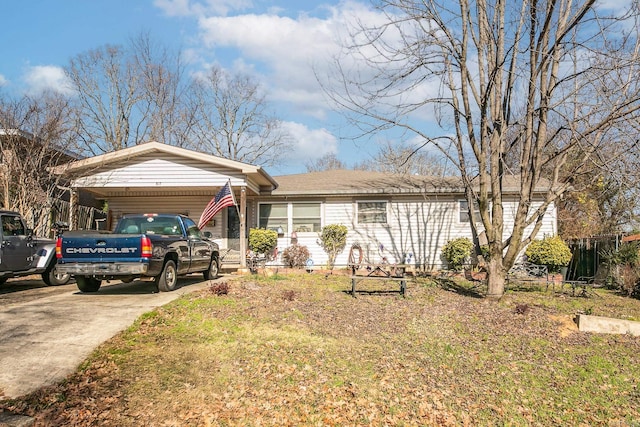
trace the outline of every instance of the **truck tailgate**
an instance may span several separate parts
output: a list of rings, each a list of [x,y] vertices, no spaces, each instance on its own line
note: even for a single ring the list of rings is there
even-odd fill
[[[79,235],[63,236],[61,244],[61,258],[57,261],[61,263],[104,262],[144,262],[149,260],[142,256],[142,235],[114,234],[95,235],[89,234],[84,235],[78,234]]]

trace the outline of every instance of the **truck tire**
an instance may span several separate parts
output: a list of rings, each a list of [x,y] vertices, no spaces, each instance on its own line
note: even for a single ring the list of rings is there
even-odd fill
[[[101,285],[101,281],[95,278],[84,276],[76,276],[76,283],[79,290],[84,293],[94,292],[98,291]]]
[[[57,274],[56,269],[57,264],[54,263],[46,269],[42,274],[42,279],[44,283],[48,286],[58,286],[67,284],[71,278],[71,274]]]
[[[208,269],[203,272],[204,279],[206,280],[210,280],[215,279],[218,277],[219,273],[219,262],[218,257],[212,257],[212,258]]]
[[[174,290],[176,286],[177,282],[177,272],[175,262],[171,260],[167,260],[160,275],[156,277],[156,283],[159,291],[164,292],[169,292]]]

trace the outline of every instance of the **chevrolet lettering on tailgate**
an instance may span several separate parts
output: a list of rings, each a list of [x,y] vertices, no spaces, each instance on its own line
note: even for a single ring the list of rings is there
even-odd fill
[[[70,254],[133,254],[135,253],[140,249],[135,247],[115,248],[108,248],[101,247],[97,248],[66,248],[65,253]]]

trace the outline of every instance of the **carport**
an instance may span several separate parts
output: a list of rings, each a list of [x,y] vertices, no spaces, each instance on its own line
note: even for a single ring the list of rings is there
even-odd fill
[[[70,229],[77,229],[77,218],[75,214],[79,193],[87,192],[97,199],[103,201],[107,215],[106,223],[97,225],[100,230],[112,230],[118,220],[123,214],[161,212],[185,214],[197,221],[207,204],[226,183],[230,181],[238,206],[227,208],[213,218],[202,230],[210,232],[224,253],[246,254],[247,240],[247,216],[255,217],[256,213],[252,198],[271,194],[277,187],[276,181],[260,167],[153,141],[117,151],[65,164],[54,169],[56,173],[65,175],[70,181],[71,194]],[[245,256],[238,256],[239,267],[246,267]]]

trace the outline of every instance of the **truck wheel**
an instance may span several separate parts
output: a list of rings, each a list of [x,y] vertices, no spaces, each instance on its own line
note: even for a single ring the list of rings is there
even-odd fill
[[[70,274],[66,274],[58,273],[57,272],[56,264],[54,264],[42,273],[42,279],[47,286],[58,286],[67,284],[71,278]]]
[[[96,279],[91,277],[83,276],[76,276],[76,283],[79,290],[84,293],[93,292],[97,292],[101,285],[101,280]]]
[[[171,260],[167,260],[165,264],[162,272],[156,279],[156,283],[159,291],[164,292],[174,291],[177,283],[177,272],[175,262]]]
[[[215,279],[218,277],[219,273],[219,261],[217,257],[212,257],[211,261],[209,265],[209,268],[203,272],[204,279],[206,280],[210,280]]]

